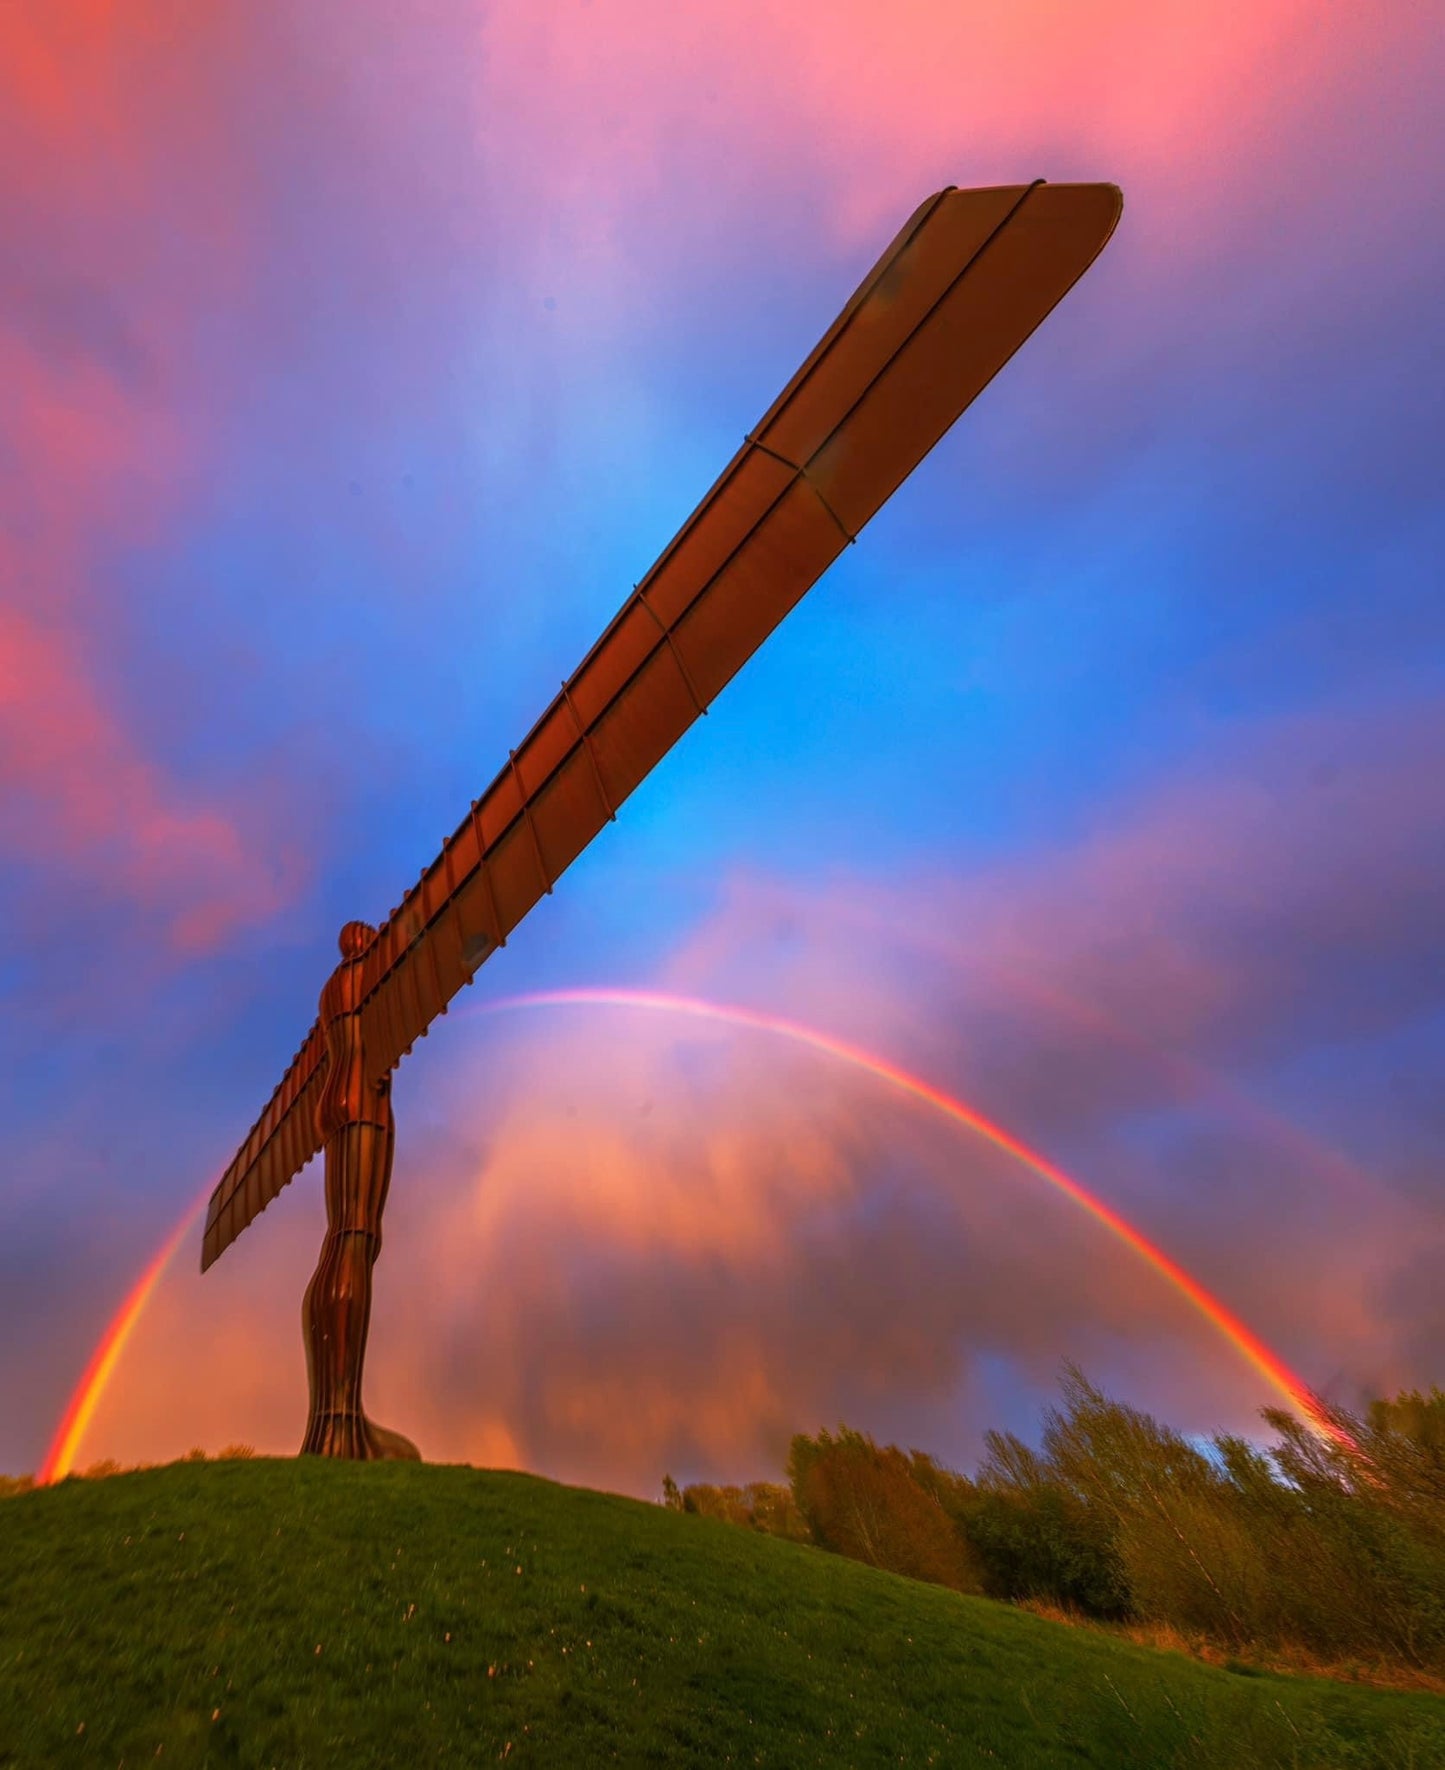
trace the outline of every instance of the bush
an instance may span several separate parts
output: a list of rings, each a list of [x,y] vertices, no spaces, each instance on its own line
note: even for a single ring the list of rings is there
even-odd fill
[[[788,1488],[782,1485],[759,1482],[743,1487],[694,1484],[683,1489],[679,1497],[679,1510],[715,1518],[789,1540],[811,1541],[811,1533]]]
[[[1321,1404],[1313,1426],[1277,1409],[1262,1412],[1279,1439],[1266,1450],[1222,1433],[1203,1445],[1096,1390],[1075,1366],[1064,1367],[1061,1407],[1048,1408],[1037,1452],[1010,1434],[987,1433],[986,1454],[973,1481],[920,1452],[884,1446],[847,1427],[792,1439],[788,1486],[665,1488],[682,1509],[804,1540],[881,1568],[951,1587],[1153,1630],[1220,1650],[1329,1664],[1383,1662],[1445,1676],[1445,1392],[1435,1389],[1373,1402],[1363,1417]]]
[[[1070,1366],[1062,1383],[1066,1407],[1047,1413],[1041,1467],[1111,1519],[1120,1564],[1138,1617],[1207,1636],[1232,1650],[1302,1650],[1326,1660],[1387,1658],[1423,1669],[1445,1669],[1445,1475],[1435,1436],[1438,1413],[1427,1397],[1376,1405],[1366,1420],[1339,1409],[1322,1410],[1332,1434],[1324,1437],[1288,1412],[1264,1411],[1281,1440],[1264,1454],[1235,1437],[1216,1436],[1209,1456],[1149,1416],[1107,1399]]]
[[[969,1592],[983,1591],[981,1569],[968,1541],[938,1497],[916,1478],[907,1455],[895,1447],[879,1448],[871,1438],[842,1426],[836,1436],[822,1430],[814,1440],[800,1434],[792,1442],[788,1471],[794,1500],[817,1543],[838,1553],[896,1573]]]
[[[1046,1601],[1100,1620],[1121,1621],[1133,1615],[1132,1597],[1112,1529],[1096,1512],[1056,1485],[1042,1484],[1024,1492],[983,1485],[967,1524],[967,1533],[981,1564],[985,1594],[1001,1599]]]
[[[1288,1540],[1277,1530],[1267,1539],[1278,1563],[1286,1539],[1295,1552],[1277,1574],[1286,1627],[1299,1639],[1340,1652],[1382,1652],[1416,1666],[1445,1670],[1445,1462],[1438,1434],[1445,1401],[1437,1389],[1429,1399],[1413,1395],[1373,1403],[1364,1418],[1334,1407],[1327,1412],[1337,1438],[1325,1443],[1291,1415],[1272,1409],[1264,1415],[1282,1439],[1269,1453],[1287,1494]]]

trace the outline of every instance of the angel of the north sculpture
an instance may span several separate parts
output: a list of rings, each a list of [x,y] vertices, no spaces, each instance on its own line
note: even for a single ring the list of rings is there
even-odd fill
[[[340,931],[341,961],[321,991],[319,1016],[209,1200],[200,1264],[205,1271],[316,1153],[324,1149],[327,1231],[302,1310],[310,1394],[303,1452],[354,1458],[417,1457],[411,1441],[368,1420],[361,1402],[374,1264],[394,1150],[390,1072],[584,848],[1086,270],[1112,234],[1123,202],[1115,185],[1035,183],[938,192],[915,211],[694,511],[429,866],[379,928],[353,920]]]

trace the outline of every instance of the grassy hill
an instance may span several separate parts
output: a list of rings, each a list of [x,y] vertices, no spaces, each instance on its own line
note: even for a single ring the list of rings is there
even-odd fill
[[[1226,1670],[1150,1651],[710,1521],[523,1476],[431,1465],[356,1465],[307,1459],[191,1464],[45,1489],[0,1502],[0,1765],[423,1765],[915,1765],[1164,1770],[1168,1767],[1423,1770],[1445,1767],[1445,1699]]]

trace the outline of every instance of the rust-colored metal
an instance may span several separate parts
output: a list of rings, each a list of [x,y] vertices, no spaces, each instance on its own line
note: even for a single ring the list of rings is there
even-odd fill
[[[665,642],[696,713],[704,717],[708,711],[707,705],[701,697],[682,653],[678,647],[673,630],[662,618],[650,602],[642,585],[636,585],[633,591],[633,601],[647,612]]]
[[[342,959],[322,990],[319,1020],[327,1049],[325,1079],[315,1111],[315,1132],[324,1147],[327,1227],[318,1264],[305,1296],[302,1311],[309,1380],[309,1412],[302,1453],[362,1459],[417,1459],[420,1453],[408,1438],[370,1422],[362,1407],[362,1371],[370,1318],[373,1265],[380,1252],[382,1216],[390,1181],[395,1139],[389,1073],[377,1079],[369,1074],[361,1032],[363,961],[377,931],[363,922],[349,922],[339,937]]]
[[[915,211],[727,467],[405,899],[358,958],[344,960],[331,982],[345,975],[347,1075],[365,1077],[364,1110],[378,1115],[393,1067],[558,878],[1091,264],[1110,236],[1123,205],[1116,186],[1030,185],[937,193]],[[375,1117],[345,1120],[334,1133],[322,1133],[315,1116],[332,1061],[324,1009],[211,1197],[203,1239],[204,1271],[326,1143],[329,1214],[334,1169],[341,1199],[385,1199],[393,1134]],[[354,1295],[329,1275],[326,1251],[307,1298]],[[354,1367],[357,1419],[365,1314]],[[321,1309],[357,1318],[357,1304],[328,1302]],[[336,1444],[371,1443],[359,1427]],[[313,1335],[313,1426],[318,1415]],[[331,1454],[398,1454],[342,1448]]]

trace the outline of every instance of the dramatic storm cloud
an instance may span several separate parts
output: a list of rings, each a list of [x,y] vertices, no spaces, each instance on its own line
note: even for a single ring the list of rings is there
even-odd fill
[[[1316,1385],[1338,1395],[1440,1380],[1442,728],[1440,254],[1442,25],[1429,8],[1106,4],[807,6],[224,4],[200,9],[45,0],[0,23],[0,946],[7,1166],[0,1187],[0,1469],[34,1469],[92,1349],[176,1222],[226,1163],[310,1023],[343,920],[382,918],[533,720],[920,198],[945,184],[1113,178],[1126,192],[1122,226],[1099,263],[480,977],[468,1000],[599,985],[732,1002],[860,1044],[998,1121],[1126,1215]],[[664,1471],[743,1478],[775,1470],[789,1431],[838,1419],[967,1460],[988,1423],[1030,1428],[1062,1358],[1187,1426],[1249,1425],[1262,1381],[1176,1291],[1034,1174],[872,1075],[777,1036],[637,1008],[455,1012],[398,1072],[399,1152],[367,1374],[375,1410],[437,1457],[502,1462],[650,1493]],[[306,1404],[299,1307],[323,1229],[315,1166],[201,1279],[194,1234],[148,1301],[79,1450],[136,1460],[239,1439],[294,1450]]]

